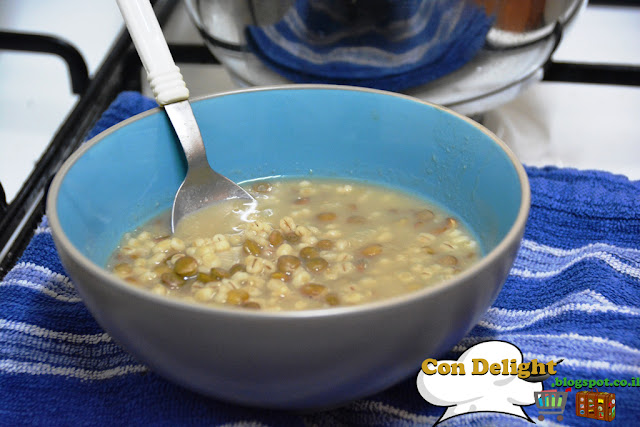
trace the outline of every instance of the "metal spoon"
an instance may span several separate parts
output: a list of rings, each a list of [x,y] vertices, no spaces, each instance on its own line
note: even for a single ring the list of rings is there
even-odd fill
[[[171,221],[172,232],[175,232],[178,223],[187,215],[212,204],[232,200],[240,200],[246,203],[250,209],[255,208],[256,200],[242,188],[227,178],[211,169],[208,161],[200,131],[188,100],[189,92],[181,74],[172,57],[158,21],[148,0],[116,0],[142,63],[147,73],[149,83],[158,103],[163,107],[172,124],[186,156],[188,167],[186,176],[177,192],[173,203]]]

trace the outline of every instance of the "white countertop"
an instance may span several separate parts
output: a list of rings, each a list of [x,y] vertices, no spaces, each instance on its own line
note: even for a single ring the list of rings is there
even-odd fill
[[[533,165],[551,164],[571,167],[609,170],[640,180],[640,168],[634,164],[640,156],[640,88],[633,87],[556,83],[539,83],[528,89],[516,100],[487,114],[485,123],[510,145],[523,163]],[[52,55],[39,55],[0,51],[0,94],[4,95],[0,108],[0,179],[10,202],[18,191],[54,134],[77,100],[71,92],[66,67],[62,60]],[[95,72],[122,28],[122,20],[114,0],[58,0],[54,3],[35,0],[3,0],[0,4],[0,29],[55,34],[77,46],[87,62],[91,74]],[[589,7],[578,19],[554,56],[556,60],[601,63],[625,63],[640,65],[640,25],[640,9],[623,9],[615,7]],[[193,96],[219,92],[235,88],[220,66],[184,65],[182,69]],[[181,3],[165,30],[171,42],[200,43],[199,36],[188,19]]]
[[[523,163],[537,166],[548,165],[605,170],[626,175],[633,180],[640,179],[640,123],[638,119],[640,111],[640,87],[543,82],[528,89],[517,99],[487,114],[486,124],[500,136],[514,151]],[[640,8],[628,9],[617,7],[590,6],[578,19],[553,56],[555,61],[640,65]]]
[[[0,50],[0,92],[2,99],[0,106],[0,179],[9,203],[19,190],[55,133],[73,107],[79,96],[72,94],[66,63],[55,55],[26,53]],[[96,71],[109,50],[122,26],[122,20],[115,0],[58,0],[54,1],[30,0],[1,0],[0,5],[0,28],[5,31],[41,33],[60,37],[70,42],[81,51],[91,75]]]

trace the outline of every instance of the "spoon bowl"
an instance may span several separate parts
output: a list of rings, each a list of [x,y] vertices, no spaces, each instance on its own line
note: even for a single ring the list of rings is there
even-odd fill
[[[199,165],[193,167],[189,163],[189,170],[175,197],[172,208],[171,219],[171,224],[172,232],[175,232],[179,222],[185,217],[198,210],[217,203],[235,200],[242,200],[246,201],[245,205],[250,210],[254,210],[257,201],[243,189],[232,181],[208,167]]]
[[[211,168],[208,162],[202,137],[189,102],[185,100],[163,106],[182,145],[188,164],[187,173],[184,180],[178,190],[174,199],[171,215],[171,228],[174,233],[179,222],[185,217],[196,211],[212,204],[235,200],[244,200],[251,210],[255,207],[256,201],[247,191],[226,177],[218,173]]]

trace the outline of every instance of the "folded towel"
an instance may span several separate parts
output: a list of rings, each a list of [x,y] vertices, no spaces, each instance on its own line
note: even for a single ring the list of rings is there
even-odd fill
[[[456,70],[468,62],[482,47],[494,18],[487,15],[484,9],[467,0],[453,2],[449,0],[369,0],[365,1],[325,0],[297,0],[280,21],[270,25],[247,27],[247,39],[250,50],[276,72],[296,83],[328,83],[353,85],[398,91],[426,83]]]
[[[431,406],[418,394],[415,376],[386,391],[327,412],[308,414],[262,410],[231,405],[198,395],[162,379],[119,347],[93,320],[65,272],[56,252],[45,217],[22,257],[0,283],[0,425],[223,425],[227,426],[338,425],[360,426],[379,425],[433,425],[445,409]],[[565,359],[557,368],[558,378],[628,380],[640,375],[640,182],[603,172],[550,168],[527,168],[532,190],[532,206],[522,246],[501,294],[482,320],[446,357],[455,359],[468,347],[480,341],[496,339],[512,342],[522,350],[525,360],[536,358],[542,361]],[[155,105],[152,101],[132,92],[122,94],[105,113],[92,134]],[[616,394],[616,422],[620,425],[636,425],[640,411],[640,387],[598,387]],[[522,419],[495,413],[476,413],[451,418],[441,425],[531,425]],[[575,415],[575,391],[569,394],[562,424],[577,425],[586,422]],[[524,407],[529,416],[536,420],[538,409],[534,406]],[[552,386],[553,377],[544,383],[544,389],[561,388]]]

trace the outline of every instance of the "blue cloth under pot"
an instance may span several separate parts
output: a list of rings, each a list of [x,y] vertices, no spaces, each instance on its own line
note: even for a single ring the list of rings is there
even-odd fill
[[[467,0],[458,1],[444,0],[374,0],[360,1],[330,0],[297,0],[280,21],[272,25],[248,26],[247,33],[249,47],[269,68],[296,83],[324,83],[354,85],[395,91],[399,91],[432,81],[462,67],[481,49],[494,18],[486,14],[484,9]]]

